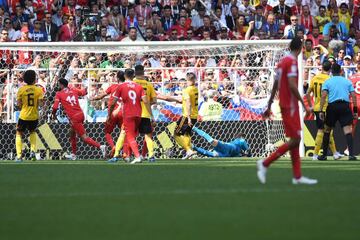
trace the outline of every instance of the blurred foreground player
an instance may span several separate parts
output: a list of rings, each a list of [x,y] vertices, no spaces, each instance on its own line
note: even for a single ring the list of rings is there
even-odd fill
[[[21,87],[18,91],[17,96],[17,104],[20,109],[20,114],[18,122],[16,128],[16,162],[22,162],[22,140],[25,129],[30,132],[30,149],[31,151],[30,156],[31,160],[36,160],[35,154],[36,152],[36,133],[35,131],[37,127],[39,118],[39,112],[38,107],[43,105],[43,90],[39,87],[35,86],[36,74],[34,70],[28,70],[23,74],[23,78],[26,85]]]
[[[241,133],[237,138],[230,142],[223,142],[213,138],[210,135],[194,126],[192,130],[202,137],[213,146],[214,150],[213,151],[209,151],[199,147],[193,146],[193,149],[199,153],[199,154],[210,157],[234,157],[249,156],[249,149],[248,144],[244,138],[243,139]]]
[[[56,118],[56,113],[58,109],[60,104],[63,108],[69,120],[71,126],[70,133],[70,140],[72,149],[72,153],[65,156],[67,158],[71,160],[76,160],[76,153],[77,149],[76,136],[77,135],[87,144],[95,147],[101,150],[104,159],[106,154],[105,148],[106,150],[106,145],[101,145],[97,142],[91,138],[87,136],[86,131],[84,127],[84,114],[79,104],[78,97],[86,95],[86,90],[82,90],[75,88],[68,88],[68,81],[63,78],[58,81],[59,83],[60,91],[56,93],[55,100],[52,113],[55,120]]]
[[[299,146],[301,138],[301,128],[298,102],[299,100],[305,109],[307,114],[311,113],[310,109],[306,107],[302,98],[298,91],[298,65],[297,58],[302,50],[302,42],[300,38],[296,37],[290,43],[291,53],[280,60],[278,64],[276,77],[273,86],[267,109],[264,113],[264,117],[269,117],[271,110],[271,105],[278,89],[279,91],[279,102],[284,126],[285,134],[290,139],[278,148],[278,149],[265,159],[257,161],[257,175],[260,182],[264,184],[266,183],[266,173],[269,166],[276,160],[288,151],[290,152],[292,162],[293,174],[292,184],[315,184],[319,181],[302,176],[301,169],[301,161],[299,153]]]

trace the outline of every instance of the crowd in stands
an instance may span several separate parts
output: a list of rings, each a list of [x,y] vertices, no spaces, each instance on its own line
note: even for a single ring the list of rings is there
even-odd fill
[[[349,76],[359,70],[360,62],[360,0],[32,0],[0,0],[0,42],[45,42],[68,41],[121,41],[125,42],[150,41],[196,41],[290,39],[297,35],[304,40],[304,48],[303,52],[305,69],[304,78],[309,79],[319,71],[319,67],[324,60],[335,61],[345,67],[345,75]],[[114,77],[114,72],[108,70],[96,71],[79,71],[71,69],[84,68],[121,68],[132,67],[136,64],[142,64],[146,67],[158,68],[167,67],[188,67],[188,70],[156,70],[147,72],[150,82],[166,82],[158,85],[170,93],[181,90],[181,84],[175,84],[171,81],[183,79],[187,72],[202,66],[210,68],[201,72],[201,78],[221,83],[215,87],[211,84],[201,87],[225,92],[233,90],[236,82],[247,78],[249,74],[241,71],[233,72],[227,69],[211,69],[211,67],[231,67],[248,66],[249,62],[255,60],[246,55],[213,58],[209,57],[200,57],[146,56],[128,55],[116,53],[93,54],[81,53],[73,55],[62,54],[50,55],[29,51],[11,52],[0,49],[0,69],[19,68],[56,68],[66,65],[63,75],[72,82],[84,84],[84,79],[93,79],[102,83],[111,81]],[[255,76],[261,80],[258,85],[242,85],[241,93],[248,97],[261,95],[266,88],[268,73],[259,71]],[[51,77],[47,72],[39,71],[39,84],[46,85]],[[8,72],[0,70],[0,85],[6,83]],[[105,89],[94,86],[94,94]],[[21,75],[14,74],[13,80],[21,79]],[[0,88],[0,97],[4,98],[3,89]],[[266,55],[262,64],[266,65]]]

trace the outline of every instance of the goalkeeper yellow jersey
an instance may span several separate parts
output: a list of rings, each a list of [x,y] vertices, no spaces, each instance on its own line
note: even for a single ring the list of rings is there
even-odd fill
[[[34,85],[26,85],[19,88],[17,95],[17,101],[21,101],[22,105],[19,118],[23,120],[38,120],[39,116],[38,109],[38,100],[43,99],[43,91],[41,88]]]
[[[310,88],[313,92],[314,96],[314,111],[321,111],[320,107],[321,93],[322,86],[326,80],[330,77],[328,74],[321,73],[316,75],[312,78],[312,79],[310,83]],[[328,103],[326,99],[326,101],[324,105],[324,111],[326,108]]]
[[[156,98],[156,93],[152,84],[146,80],[144,79],[140,79],[134,78],[134,82],[142,86],[147,97],[150,102],[155,98]],[[144,118],[151,118],[151,114],[148,111],[144,103],[142,102],[141,101],[142,113],[141,117]]]
[[[186,100],[189,99],[190,99],[191,105],[191,109],[190,118],[193,119],[197,119],[198,115],[198,91],[197,87],[193,86],[190,86],[183,90],[182,95],[182,108],[183,116],[186,117],[190,114],[187,113],[186,106]]]

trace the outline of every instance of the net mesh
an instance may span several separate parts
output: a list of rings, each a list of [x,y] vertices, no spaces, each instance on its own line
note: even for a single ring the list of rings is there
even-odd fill
[[[55,43],[51,45],[26,43],[1,45],[0,49],[2,73],[1,78],[1,118],[3,123],[1,129],[3,146],[1,152],[1,159],[13,158],[15,151],[15,124],[20,114],[16,106],[16,94],[19,87],[23,85],[21,73],[30,68],[38,73],[38,85],[44,88],[47,107],[41,118],[38,131],[38,148],[42,158],[62,159],[65,153],[70,151],[70,144],[68,138],[68,120],[62,110],[58,113],[57,122],[51,121],[50,114],[58,79],[62,77],[67,78],[73,87],[87,88],[89,94],[79,101],[86,117],[86,127],[88,134],[101,144],[105,144],[104,133],[104,122],[107,116],[107,97],[99,101],[89,101],[89,98],[101,94],[116,81],[116,72],[142,63],[146,69],[146,75],[153,84],[157,93],[163,95],[180,96],[186,83],[184,79],[187,72],[194,72],[197,77],[197,84],[199,91],[199,120],[196,126],[210,134],[214,138],[225,142],[233,140],[240,131],[249,143],[252,156],[264,156],[285,140],[278,104],[273,104],[273,119],[264,121],[261,117],[271,90],[276,64],[287,51],[288,41],[255,42],[232,42],[220,43],[198,42],[165,43],[159,44],[146,43],[133,46],[120,44],[82,45],[78,43]],[[155,152],[157,158],[177,158],[183,156],[183,152],[174,140],[173,135],[177,120],[181,117],[181,105],[158,100],[153,109],[157,124],[154,130]],[[100,152],[84,144],[78,138],[78,158],[83,159],[100,158]],[[211,150],[210,143],[193,133],[193,145]],[[116,140],[119,131],[117,127],[111,136]],[[139,141],[142,148],[142,136]]]

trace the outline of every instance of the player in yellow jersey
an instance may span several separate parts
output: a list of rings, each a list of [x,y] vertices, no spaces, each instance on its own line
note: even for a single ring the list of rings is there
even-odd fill
[[[17,106],[21,109],[19,119],[17,124],[16,133],[16,151],[17,155],[16,158],[16,162],[22,162],[22,137],[26,129],[30,132],[30,148],[31,152],[30,156],[32,160],[35,160],[36,146],[36,135],[35,131],[37,127],[39,118],[39,113],[38,109],[43,103],[43,90],[39,87],[35,86],[36,74],[34,70],[27,70],[23,75],[24,82],[28,85],[23,86],[18,90],[17,97]]]
[[[325,61],[322,65],[322,72],[313,77],[310,83],[310,85],[306,95],[310,108],[312,108],[311,97],[311,93],[313,93],[314,99],[314,105],[313,109],[315,116],[316,120],[316,124],[318,129],[315,141],[315,146],[314,151],[313,160],[317,160],[322,143],[323,139],[324,131],[324,122],[320,119],[319,114],[320,112],[324,112],[327,106],[327,102],[324,106],[324,109],[320,109],[321,92],[322,86],[326,80],[330,77],[329,72],[331,68],[331,64],[329,61]],[[341,154],[337,152],[334,140],[333,134],[331,134],[330,141],[330,148],[333,154],[335,160],[340,158]]]
[[[192,150],[191,141],[191,132],[192,128],[197,121],[198,115],[198,90],[195,85],[196,77],[194,73],[187,73],[186,77],[187,83],[187,88],[183,90],[181,99],[175,98],[176,97],[165,96],[157,97],[161,99],[168,101],[174,101],[182,103],[182,117],[178,120],[176,130],[175,128],[174,137],[176,141],[180,146],[186,150],[186,156],[182,159],[187,159],[197,153]]]
[[[148,150],[148,158],[150,162],[155,162],[154,151],[154,143],[152,139],[153,131],[153,126],[155,120],[151,119],[152,114],[148,112],[147,108],[143,102],[141,102],[142,111],[140,127],[139,128],[139,133],[145,135],[145,142],[144,146],[142,150],[142,155],[144,158]],[[152,84],[145,79],[144,68],[142,65],[135,65],[135,77],[133,81],[138,84],[142,86],[147,97],[151,105],[156,104],[157,98],[155,90]]]

